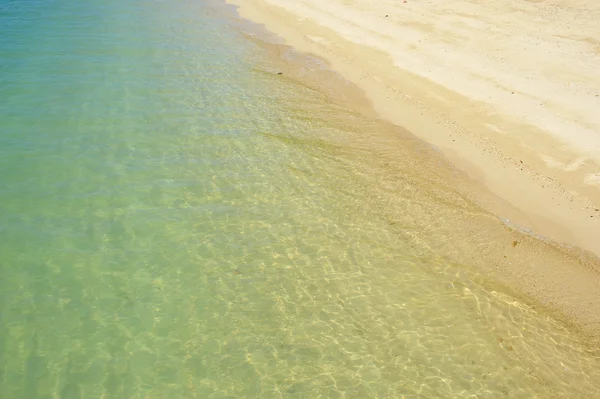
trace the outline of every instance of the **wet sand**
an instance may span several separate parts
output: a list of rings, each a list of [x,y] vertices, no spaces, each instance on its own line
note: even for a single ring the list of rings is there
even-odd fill
[[[584,249],[579,268],[550,261],[548,269],[537,264],[528,270],[506,268],[500,271],[520,290],[596,331],[600,331],[600,275],[596,256],[600,253],[600,114],[594,111],[600,108],[600,71],[592,66],[600,60],[600,29],[594,23],[600,16],[591,1],[565,2],[494,1],[481,4],[464,1],[429,3],[381,1],[376,8],[366,0],[352,1],[230,0],[244,17],[264,25],[300,51],[313,54],[325,60],[343,77],[362,89],[379,115],[438,148],[450,162],[494,195],[480,197],[480,204],[504,220],[565,246]]]

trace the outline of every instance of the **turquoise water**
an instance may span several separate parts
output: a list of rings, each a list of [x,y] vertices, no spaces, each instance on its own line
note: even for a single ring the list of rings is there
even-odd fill
[[[299,79],[324,73],[317,61],[280,49],[276,60],[269,46],[248,38],[223,8],[201,1],[2,1],[0,7],[0,398],[8,398],[490,398],[592,398],[600,392],[600,354],[558,321],[522,302],[478,271],[502,259],[516,236],[525,247],[543,245],[509,230],[458,192],[460,180],[432,150],[395,129],[356,114]],[[520,252],[522,262],[536,262],[537,252]]]

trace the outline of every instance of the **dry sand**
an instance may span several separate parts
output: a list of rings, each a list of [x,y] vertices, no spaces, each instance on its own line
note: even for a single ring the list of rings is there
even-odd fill
[[[440,149],[447,159],[505,201],[487,205],[497,215],[558,242],[578,247],[600,256],[600,22],[600,9],[593,0],[490,0],[483,2],[471,0],[377,0],[228,0],[238,6],[241,16],[262,24],[298,50],[316,55],[328,61],[333,69],[364,91],[380,115]],[[546,278],[566,304],[570,293],[583,283],[589,307],[580,311],[600,330],[600,315],[592,315],[592,309],[600,309],[600,275],[597,270],[581,272],[564,270],[551,272]],[[571,315],[583,303],[569,303]]]

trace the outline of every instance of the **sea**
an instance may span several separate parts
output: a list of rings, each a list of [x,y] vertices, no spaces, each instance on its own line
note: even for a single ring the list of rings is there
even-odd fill
[[[533,300],[522,296],[493,272],[509,262],[561,261],[558,247],[512,228],[478,204],[468,179],[450,165],[435,148],[352,104],[363,104],[360,93],[321,60],[288,47],[238,16],[234,8],[217,0],[0,0],[0,399],[333,398],[600,398],[600,353],[577,328]]]

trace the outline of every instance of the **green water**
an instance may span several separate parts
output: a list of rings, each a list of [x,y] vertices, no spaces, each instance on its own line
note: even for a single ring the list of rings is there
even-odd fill
[[[468,201],[456,188],[460,179],[429,148],[394,129],[358,115],[297,80],[275,73],[281,65],[264,47],[248,39],[222,8],[199,1],[173,0],[0,1],[0,398],[483,398],[592,398],[600,396],[600,354],[556,320],[518,300],[478,271],[497,260],[516,234]],[[314,60],[305,60],[304,78],[320,67]],[[537,259],[534,252],[523,256],[524,265]],[[289,49],[283,58],[298,58]]]

